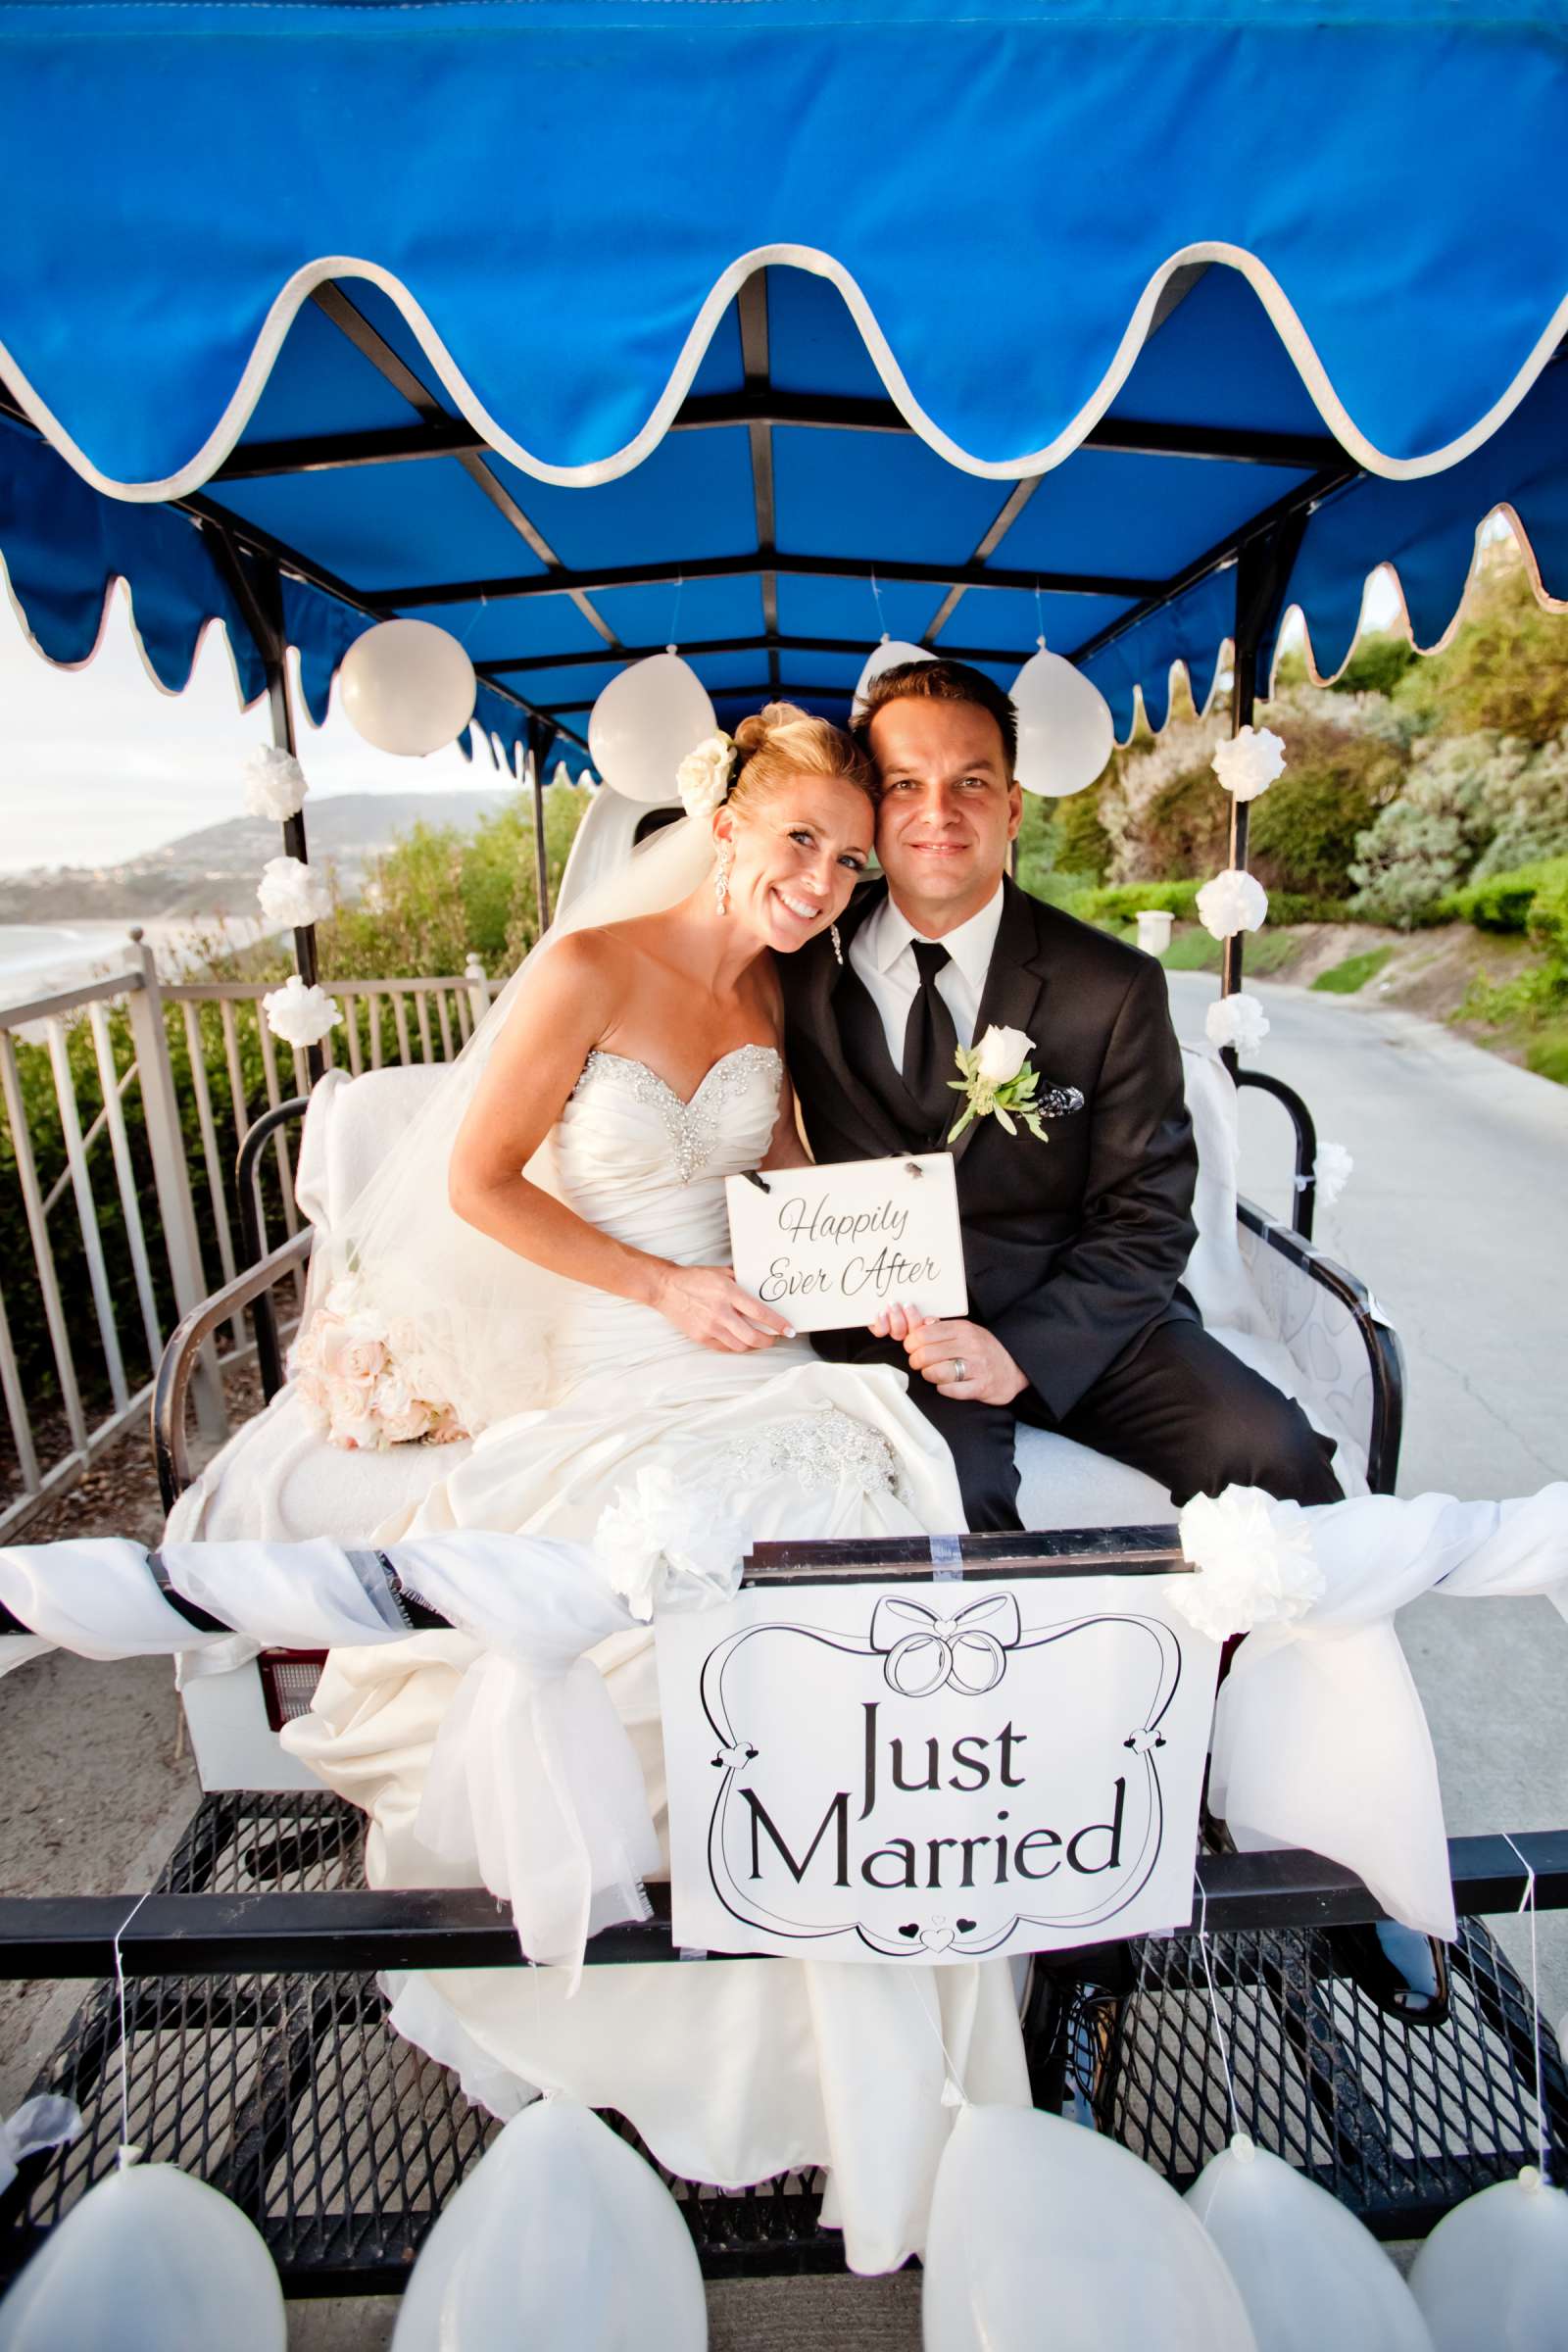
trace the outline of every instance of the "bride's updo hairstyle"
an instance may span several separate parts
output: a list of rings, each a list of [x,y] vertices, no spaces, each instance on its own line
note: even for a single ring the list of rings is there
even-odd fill
[[[724,803],[742,816],[756,815],[778,791],[798,777],[841,778],[863,793],[874,809],[877,799],[876,773],[867,756],[847,732],[789,704],[776,701],[742,721],[735,734],[738,757],[734,777]]]

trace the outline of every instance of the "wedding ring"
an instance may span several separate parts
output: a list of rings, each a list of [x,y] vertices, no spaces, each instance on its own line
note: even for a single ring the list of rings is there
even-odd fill
[[[961,1358],[953,1358],[951,1362],[953,1378],[956,1383],[960,1383],[966,1380],[968,1376],[965,1361]]]

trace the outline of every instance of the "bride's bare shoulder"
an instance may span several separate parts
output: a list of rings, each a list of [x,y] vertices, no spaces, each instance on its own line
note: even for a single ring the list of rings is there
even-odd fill
[[[564,936],[552,952],[552,958],[561,958],[560,971],[582,979],[618,982],[629,979],[652,960],[659,960],[664,926],[661,915],[631,918],[601,926],[587,927]]]

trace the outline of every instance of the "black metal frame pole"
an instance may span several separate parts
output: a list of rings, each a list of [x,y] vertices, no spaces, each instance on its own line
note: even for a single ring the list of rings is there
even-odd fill
[[[288,678],[281,572],[276,563],[264,564],[253,555],[248,562],[226,530],[214,519],[202,515],[198,525],[220,570],[234,597],[263,662],[274,747],[297,758],[296,730]],[[315,924],[293,928],[296,970],[307,987],[318,984],[318,969]],[[282,822],[283,853],[305,864],[310,862],[302,811]],[[323,1048],[317,1044],[305,1050],[306,1068],[312,1088],[326,1070]]]
[[[545,763],[558,731],[550,722],[531,715],[527,723],[526,767],[531,773],[538,926],[541,937],[550,922],[550,899],[548,858],[544,812]]]
[[[1259,652],[1268,634],[1276,626],[1307,517],[1304,513],[1289,516],[1267,534],[1243,546],[1237,564],[1231,713],[1232,738],[1253,722],[1257,691]],[[1226,866],[1246,872],[1248,861],[1250,804],[1231,795]],[[1227,998],[1242,990],[1244,971],[1244,932],[1238,931],[1226,939],[1222,948],[1221,998]],[[1233,1082],[1238,1078],[1239,1059],[1234,1048],[1225,1048],[1220,1055]]]
[[[268,632],[262,647],[274,747],[297,759],[297,736],[288,677],[286,633],[283,620],[281,574],[274,566],[260,582],[259,593]],[[296,969],[307,987],[318,984],[318,968],[315,923],[293,929]],[[303,810],[282,821],[284,854],[308,864],[309,858]],[[325,1072],[324,1049],[318,1044],[306,1049],[306,1063],[312,1088]]]
[[[153,1891],[137,1905],[135,1894],[0,1897],[0,1982],[113,1977],[118,1952],[126,1979],[275,1972],[328,1973],[393,1968],[527,1967],[509,1909],[482,1888],[388,1889]],[[1212,1934],[1334,1927],[1388,1917],[1364,1884],[1347,1868],[1300,1849],[1200,1856],[1201,1922]],[[1447,1855],[1457,1913],[1464,1918],[1515,1912],[1534,1873],[1535,1899],[1541,1911],[1568,1909],[1568,1830],[1450,1838]],[[610,1927],[589,1940],[584,1957],[590,1965],[683,1964],[686,1956],[670,1937],[667,1887],[652,1886],[650,1918]],[[1056,1965],[1082,1962],[1086,1946],[1047,1957]],[[1186,1939],[1200,1932],[1200,1904],[1189,1927],[1175,1932]]]

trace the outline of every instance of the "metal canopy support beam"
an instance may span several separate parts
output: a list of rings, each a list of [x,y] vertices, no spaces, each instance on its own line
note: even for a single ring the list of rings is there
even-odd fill
[[[1336,463],[1289,493],[1192,561],[1142,600],[1132,611],[1112,621],[1075,649],[1070,659],[1079,666],[1162,608],[1170,604],[1214,571],[1237,562],[1246,547],[1299,517],[1303,524],[1324,501],[1360,477],[1360,468],[1340,450]]]
[[[1042,476],[1034,476],[1016,483],[975,549],[971,561],[974,565],[985,565],[1039,487]],[[921,643],[933,644],[963,597],[966,586],[956,583],[952,587],[923,632]]]
[[[330,282],[316,289],[313,300],[368,363],[408,401],[425,424],[449,427],[451,421],[435,397],[370,323],[339,286]],[[464,470],[549,571],[562,571],[561,561],[478,449],[460,449],[453,452]],[[583,594],[572,591],[572,603],[611,649],[617,645],[616,635]]]
[[[416,424],[239,443],[212,479],[222,482],[485,454],[489,446],[472,427],[433,406],[430,414]],[[1104,453],[1317,470],[1335,459],[1339,447],[1328,435],[1106,416],[1090,429],[1079,446]],[[789,393],[749,379],[743,393],[688,396],[668,428],[672,432],[784,427],[905,436],[913,430],[891,400]]]
[[[815,701],[851,700],[854,690],[853,685],[844,683],[828,684],[793,683],[782,691],[792,698],[803,697]],[[710,690],[711,698],[734,699],[766,699],[775,695],[775,684],[765,681],[752,683],[715,686]],[[596,698],[563,702],[546,707],[552,718],[591,711]]]
[[[761,269],[746,280],[736,300],[747,397],[766,400],[770,370],[766,270]],[[758,549],[760,556],[771,556],[776,544],[776,505],[770,421],[760,416],[748,424]],[[761,571],[760,590],[764,629],[768,640],[767,658],[770,698],[778,690],[779,668],[775,641],[778,629],[777,572],[770,568]]]
[[[1153,578],[1082,572],[993,569],[983,563],[922,563],[868,557],[752,551],[735,555],[684,560],[677,557],[633,565],[594,567],[586,571],[416,584],[378,591],[368,600],[377,610],[393,611],[485,601],[520,601],[591,591],[697,580],[753,577],[769,570],[782,576],[891,580],[915,584],[984,586],[1054,595],[1100,596],[1132,600],[1163,600],[1167,583]]]
[[[840,655],[862,662],[867,650],[863,640],[780,632],[770,638],[760,632],[735,637],[683,642],[682,653],[691,661],[705,656],[778,650]],[[535,654],[475,663],[477,673],[488,680],[512,673],[601,666],[611,658],[603,652],[595,651],[558,654]],[[980,663],[1013,664],[1023,659],[1018,648],[956,646],[943,649],[954,658]],[[654,646],[622,648],[617,658],[629,662],[644,659],[664,649]]]

